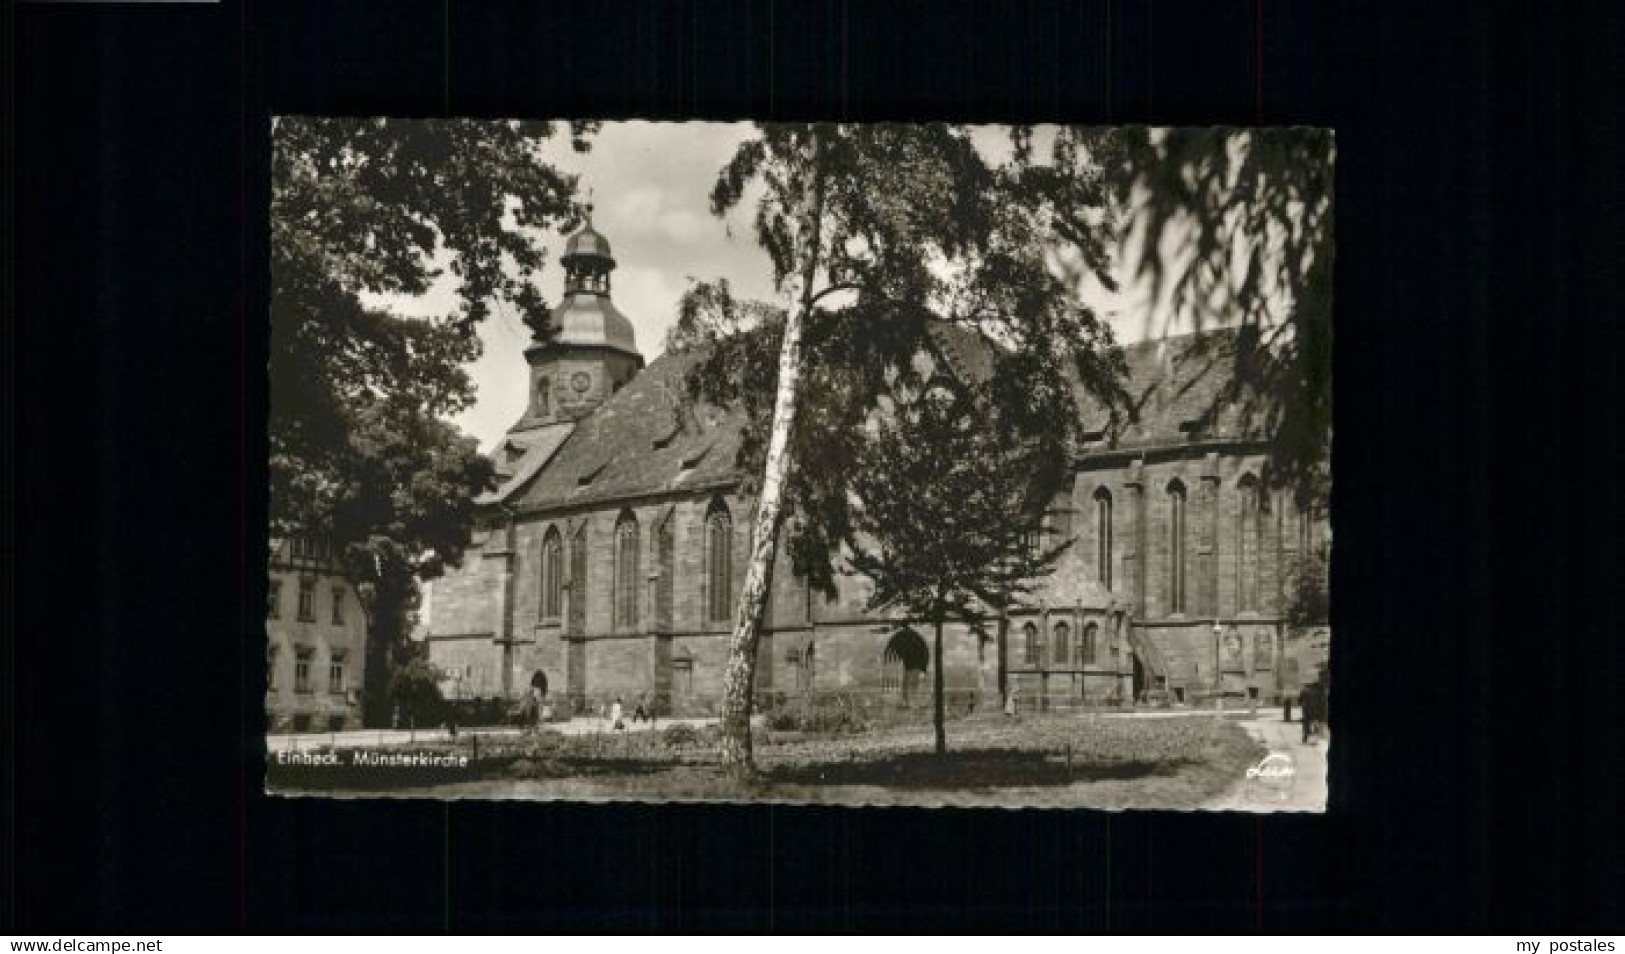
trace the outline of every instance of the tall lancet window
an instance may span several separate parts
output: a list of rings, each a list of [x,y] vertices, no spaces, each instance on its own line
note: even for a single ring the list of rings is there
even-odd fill
[[[725,621],[731,618],[733,594],[732,527],[730,514],[724,502],[719,498],[713,501],[706,518],[706,574],[708,589],[708,618],[712,621]]]
[[[1260,522],[1260,491],[1258,479],[1250,473],[1242,477],[1238,485],[1239,511],[1237,534],[1238,610],[1244,612],[1258,610],[1258,594]]]
[[[561,538],[557,527],[550,527],[544,536],[541,552],[541,580],[542,584],[541,605],[541,616],[545,619],[555,619],[560,616],[562,607],[563,552]]]
[[[639,532],[636,517],[629,511],[625,511],[616,523],[615,534],[614,618],[616,627],[627,628],[636,626],[638,617]]]
[[[1103,588],[1109,590],[1113,587],[1112,563],[1114,548],[1113,500],[1110,491],[1102,486],[1094,494],[1096,554],[1096,569],[1097,579]]]
[[[1167,491],[1169,508],[1169,580],[1168,611],[1173,614],[1183,614],[1186,610],[1186,514],[1187,494],[1184,484],[1176,479],[1168,485]]]

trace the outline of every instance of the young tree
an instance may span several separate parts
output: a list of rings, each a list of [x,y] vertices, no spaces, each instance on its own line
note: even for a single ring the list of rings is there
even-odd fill
[[[1051,389],[1046,374],[1021,375],[1020,360],[998,361],[993,385],[959,382],[949,376],[931,375],[920,392],[903,389],[870,422],[850,487],[855,506],[847,544],[850,567],[875,583],[868,608],[900,607],[933,625],[933,680],[935,749],[946,752],[943,629],[947,620],[964,620],[979,630],[989,611],[1001,612],[1012,599],[1031,592],[1034,581],[1050,572],[1070,542],[1045,550],[1032,545],[1046,508],[1070,471],[1066,445],[1067,415],[1076,416],[1069,396]],[[1024,413],[1010,413],[1011,404],[996,389],[1024,390]]]
[[[1314,627],[1328,625],[1330,617],[1330,602],[1327,561],[1324,551],[1312,549],[1301,553],[1286,567],[1284,585],[1282,612],[1289,632],[1296,636]]]
[[[755,661],[773,556],[787,511],[799,515],[786,548],[798,572],[827,593],[833,587],[833,558],[849,525],[844,483],[857,453],[857,431],[886,387],[886,373],[908,368],[933,325],[954,324],[990,336],[1015,354],[1040,355],[1056,389],[1069,373],[1108,401],[1119,398],[1122,361],[1108,330],[1089,309],[1071,306],[1070,288],[1048,266],[1040,238],[1053,211],[983,159],[966,128],[944,125],[763,124],[723,170],[712,194],[712,212],[723,216],[751,195],[757,198],[754,228],[789,307],[759,315],[756,327],[735,335],[703,334],[706,315],[735,325],[745,309],[715,285],[697,286],[683,309],[680,339],[706,341],[711,353],[689,373],[689,397],[741,403],[747,412],[739,464],[760,479],[747,488],[757,496],[750,557],[735,616],[724,683],[723,760],[740,775],[752,772],[750,726]],[[1104,275],[1105,261],[1088,265]],[[1075,413],[1064,435],[1075,434]]]
[[[344,544],[343,562],[367,606],[369,621],[368,685],[382,689],[408,632],[419,580],[458,560],[468,540],[474,496],[489,487],[493,474],[472,443],[442,421],[473,402],[473,385],[463,368],[480,354],[476,326],[501,302],[530,318],[546,312],[532,279],[545,261],[539,230],[576,221],[575,181],[546,162],[540,148],[558,129],[547,123],[281,117],[273,128],[271,211],[270,496],[272,534],[323,532]],[[362,293],[424,294],[444,267],[456,276],[457,312],[435,320],[406,318],[364,305]],[[387,713],[387,693],[368,693],[367,716],[375,723]],[[592,129],[580,124],[570,129],[578,150]]]

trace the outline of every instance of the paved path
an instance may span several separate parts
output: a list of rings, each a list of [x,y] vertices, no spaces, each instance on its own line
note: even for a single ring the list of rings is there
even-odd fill
[[[1289,811],[1300,812],[1322,812],[1326,809],[1329,731],[1323,730],[1319,738],[1307,744],[1302,743],[1302,725],[1296,721],[1288,723],[1282,721],[1280,709],[1260,710],[1259,718],[1241,720],[1237,723],[1268,749],[1270,756],[1255,777],[1241,779],[1225,794],[1203,806],[1207,809],[1261,812]],[[1291,777],[1283,776],[1279,770],[1280,765],[1291,765]]]
[[[448,740],[449,734],[444,728],[415,730],[389,730],[375,729],[322,733],[276,734],[267,737],[268,748],[271,752],[300,750],[327,747],[369,747],[405,744],[415,742],[436,742]],[[562,722],[548,723],[546,729],[565,735],[576,736],[610,731],[608,719],[596,717],[581,717]],[[627,732],[641,732],[661,730],[678,723],[699,727],[716,724],[719,720],[715,718],[662,718],[655,722],[625,723]],[[517,727],[483,727],[459,730],[457,740],[464,743],[474,736],[485,739],[518,738],[524,730]]]

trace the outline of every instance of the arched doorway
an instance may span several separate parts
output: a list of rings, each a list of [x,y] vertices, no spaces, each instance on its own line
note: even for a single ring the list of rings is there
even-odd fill
[[[1145,669],[1139,651],[1131,651],[1132,667],[1132,699],[1136,703],[1141,701],[1144,693],[1148,687]]]
[[[923,639],[913,629],[905,628],[896,632],[887,643],[882,659],[882,689],[889,696],[897,697],[906,705],[911,704],[929,666],[929,652]]]

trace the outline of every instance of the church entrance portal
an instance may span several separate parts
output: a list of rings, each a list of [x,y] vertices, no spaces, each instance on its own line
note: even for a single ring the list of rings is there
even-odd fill
[[[898,698],[906,705],[912,704],[929,666],[930,656],[924,640],[913,629],[905,628],[896,632],[887,643],[882,660],[882,689],[888,696]]]

